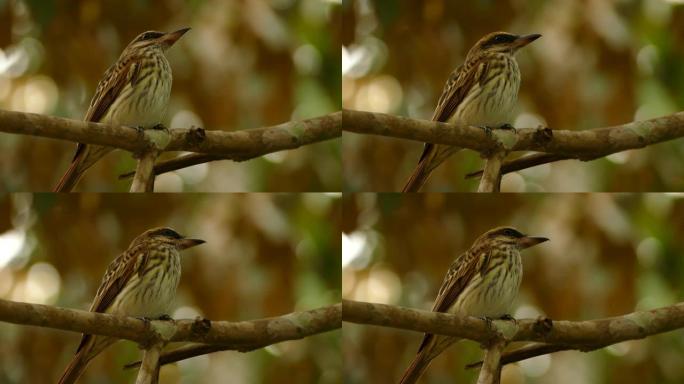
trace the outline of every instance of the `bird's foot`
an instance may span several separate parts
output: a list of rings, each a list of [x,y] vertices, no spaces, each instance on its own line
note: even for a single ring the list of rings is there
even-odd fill
[[[481,129],[483,129],[487,137],[491,138],[492,136],[492,128],[488,126],[480,126]]]
[[[138,319],[143,321],[144,323],[145,328],[147,329],[151,328],[151,321],[154,320],[148,317],[138,317]]]
[[[135,129],[139,140],[142,140],[144,137],[144,128],[141,126],[137,126],[133,128]]]
[[[483,316],[484,317],[480,317],[480,319],[484,320],[488,329],[489,330],[493,329],[493,323],[492,325],[493,320],[491,317]]]

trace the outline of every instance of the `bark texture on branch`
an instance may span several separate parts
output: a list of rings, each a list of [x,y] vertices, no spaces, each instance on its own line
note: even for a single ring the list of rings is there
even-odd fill
[[[674,330],[684,328],[684,303],[679,303],[666,307],[645,311],[639,311],[615,317],[583,321],[552,321],[548,319],[525,319],[512,321],[494,320],[489,327],[487,322],[479,318],[427,311],[380,304],[343,300],[343,321],[411,330],[459,337],[481,342],[487,342],[498,332],[505,332],[509,341],[530,341],[568,346],[573,346],[579,349],[590,349],[596,346],[605,346],[628,340],[639,339],[649,336]]]
[[[134,341],[146,345],[159,341],[161,333],[164,342],[184,341],[229,346],[238,349],[258,345],[264,346],[288,340],[294,340],[336,329],[341,327],[341,304],[269,318],[241,322],[211,321],[204,319],[164,321],[153,320],[147,326],[143,320],[130,317],[121,317],[99,313],[35,304],[15,302],[0,299],[0,321],[23,325],[31,325],[91,334],[110,336]]]
[[[169,134],[167,130],[155,130],[149,130],[144,133],[149,138],[152,146],[141,154],[134,156],[139,158],[134,178],[131,185],[130,192],[154,192],[154,187],[155,175],[153,170],[156,159],[163,150],[168,145],[169,139]]]
[[[160,353],[163,347],[163,343],[155,343],[148,348],[144,352],[142,363],[140,367],[136,381],[136,384],[156,384],[158,381],[160,366],[159,361]]]
[[[583,352],[588,352],[608,346],[606,345],[597,345],[590,347],[578,347],[539,343],[533,343],[511,351],[504,352],[501,357],[501,366],[532,358],[538,356],[568,350],[579,350]],[[480,361],[466,365],[466,368],[477,368],[481,366],[483,362],[481,361]]]
[[[679,138],[684,136],[684,111],[667,116],[620,125],[579,131],[557,130],[546,128],[518,128],[516,132],[495,130],[493,135],[488,135],[486,131],[478,127],[463,126],[362,111],[343,110],[343,130],[356,133],[379,135],[431,143],[453,145],[485,153],[496,151],[501,146],[510,151],[532,151],[543,152],[575,159],[590,159],[626,150],[639,148],[658,143]]]
[[[254,157],[283,150],[294,149],[305,145],[341,137],[341,111],[328,115],[306,120],[289,122],[274,126],[235,131],[206,130],[198,128],[178,128],[170,129],[170,140],[164,151],[186,151],[217,155],[242,157],[247,156]],[[123,126],[114,126],[98,123],[86,122],[36,114],[0,110],[0,132],[38,136],[84,143],[109,146],[137,153],[145,151],[151,144],[148,140],[144,140],[136,129]]]
[[[501,170],[502,162],[506,155],[502,150],[494,153],[487,158],[485,168],[478,188],[478,192],[482,192],[491,193],[500,191],[501,177]]]
[[[501,339],[495,341],[489,345],[485,351],[485,355],[478,379],[476,384],[499,384],[501,375],[501,354],[506,345],[505,341]]]

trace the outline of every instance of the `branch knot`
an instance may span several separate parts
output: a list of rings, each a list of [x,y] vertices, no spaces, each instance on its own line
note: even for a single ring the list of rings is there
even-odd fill
[[[207,319],[197,316],[191,327],[191,332],[193,336],[201,336],[206,334],[210,331],[211,327],[211,321]]]

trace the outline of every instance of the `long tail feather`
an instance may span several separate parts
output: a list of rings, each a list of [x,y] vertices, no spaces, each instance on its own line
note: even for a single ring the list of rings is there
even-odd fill
[[[428,144],[425,149],[416,168],[403,188],[401,192],[419,192],[420,190],[429,178],[433,170],[454,153],[460,150],[462,148],[442,145],[436,145]]]
[[[74,160],[66,172],[59,181],[53,190],[53,192],[71,192],[79,180],[83,173],[83,171],[79,172],[80,161]]]
[[[88,356],[88,349],[86,348],[80,350],[74,357],[66,368],[59,380],[58,384],[71,384],[75,382],[83,373],[87,367],[88,364],[92,358]]]
[[[425,353],[422,352],[417,354],[411,364],[405,372],[401,379],[400,384],[412,384],[417,382],[424,372],[428,367],[431,361]]]
[[[53,190],[53,192],[71,192],[85,172],[100,159],[109,152],[113,150],[113,148],[104,146],[79,144],[76,153],[70,166]]]
[[[405,193],[410,192],[419,192],[422,187],[428,179],[431,173],[427,167],[427,159],[423,159],[425,160],[420,161],[418,165],[415,169],[401,191]]]
[[[454,343],[460,340],[459,338],[426,334],[420,346],[417,354],[408,368],[402,377],[400,384],[412,384],[417,382],[418,380],[429,366],[432,360],[443,352],[447,348]]]
[[[72,384],[83,374],[90,361],[109,346],[117,341],[115,338],[89,335],[84,335],[76,353],[64,371],[58,383],[59,384]]]

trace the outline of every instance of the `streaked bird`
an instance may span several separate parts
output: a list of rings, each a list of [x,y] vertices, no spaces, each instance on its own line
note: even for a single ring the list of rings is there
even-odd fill
[[[124,49],[119,58],[105,73],[103,78],[99,83],[92,99],[84,120],[90,122],[97,122],[148,129],[157,126],[165,115],[172,84],[172,72],[164,52],[186,33],[191,28],[184,28],[174,32],[166,33],[151,31],[140,34]],[[72,190],[86,170],[114,148],[104,146],[90,145],[79,143],[70,166],[53,190],[57,192],[68,192]]]
[[[507,126],[510,122],[517,99],[521,76],[514,54],[521,48],[542,36],[534,34],[520,36],[504,32],[494,32],[483,37],[470,49],[463,64],[453,71],[444,88],[432,117],[433,121],[444,122],[489,128],[499,128]],[[403,192],[418,192],[428,179],[432,171],[451,155],[462,148],[426,143],[418,165],[403,188]]]
[[[517,295],[522,277],[522,263],[520,253],[523,249],[545,242],[548,238],[528,236],[511,227],[501,227],[490,230],[479,237],[467,251],[459,256],[451,265],[438,292],[432,311],[491,318],[500,318],[508,314]],[[425,334],[416,356],[402,378],[400,384],[415,383],[428,367],[431,361],[460,338],[430,334]]]
[[[153,228],[135,238],[126,251],[109,264],[89,311],[150,319],[157,319],[168,313],[174,300],[181,273],[180,251],[204,243],[204,240],[184,238],[171,228]],[[93,358],[118,339],[111,337],[84,334],[73,358],[61,376],[59,384],[73,383],[79,378]]]

